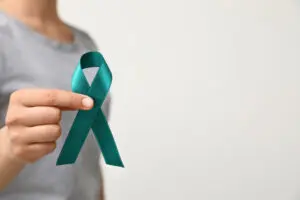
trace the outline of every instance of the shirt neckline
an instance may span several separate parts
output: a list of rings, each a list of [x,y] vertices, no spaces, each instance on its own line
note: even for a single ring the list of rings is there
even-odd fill
[[[38,41],[49,45],[55,48],[56,48],[69,51],[76,49],[78,42],[78,35],[74,28],[71,26],[67,24],[67,26],[71,29],[73,36],[73,42],[67,43],[66,43],[53,39],[42,34],[32,28],[16,18],[6,13],[2,10],[0,10],[0,17],[1,15],[6,18],[6,20],[10,21],[16,26],[23,31],[26,35],[26,37],[30,36],[32,38]]]

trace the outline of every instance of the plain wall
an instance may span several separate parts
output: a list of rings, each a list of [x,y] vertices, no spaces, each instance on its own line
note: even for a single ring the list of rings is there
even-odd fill
[[[108,200],[255,200],[300,200],[300,79],[300,1],[294,0],[85,0],[61,0],[59,5],[61,14],[67,21],[88,31],[95,40],[110,66],[114,76],[112,87],[113,100],[110,124],[126,167],[122,169],[104,165],[106,190]]]

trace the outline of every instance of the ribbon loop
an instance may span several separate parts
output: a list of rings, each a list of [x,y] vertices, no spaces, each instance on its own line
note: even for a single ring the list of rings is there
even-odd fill
[[[112,74],[102,55],[98,52],[90,52],[83,54],[72,78],[72,91],[81,94],[87,95],[94,99],[94,107],[90,110],[86,111],[82,110],[78,112],[70,130],[69,134],[61,151],[56,164],[58,165],[71,164],[75,162],[86,139],[90,129],[92,129],[106,163],[115,166],[124,167],[115,142],[107,121],[101,109],[102,106],[110,88],[112,81]],[[99,68],[93,81],[90,86],[82,70],[91,67],[97,67]]]

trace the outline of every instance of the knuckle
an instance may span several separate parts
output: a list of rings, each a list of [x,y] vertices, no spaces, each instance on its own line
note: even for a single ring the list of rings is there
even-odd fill
[[[60,134],[62,130],[61,131],[61,126],[59,125],[54,126],[56,127],[56,133],[59,133]]]
[[[53,143],[50,148],[50,152],[52,152],[56,149],[57,145],[56,143]]]
[[[14,123],[15,121],[15,119],[9,115],[7,115],[5,119],[5,123],[6,125],[10,125]]]
[[[49,148],[49,152],[53,152],[56,148],[57,144],[56,146],[56,143],[52,143]]]
[[[9,98],[9,102],[12,103],[18,103],[21,98],[27,93],[30,91],[25,89],[19,89],[21,90],[17,90],[11,93]]]
[[[14,100],[18,99],[19,95],[22,91],[21,90],[17,90],[17,91],[12,92],[10,96],[10,101],[14,101]]]
[[[20,143],[20,138],[18,133],[17,135],[17,133],[13,131],[13,132],[10,133],[9,137],[12,144],[16,144]]]
[[[57,91],[55,90],[50,90],[52,91],[47,91],[45,97],[46,103],[50,105],[56,106],[57,104],[57,99],[56,101],[57,97]]]
[[[25,155],[27,156],[23,158],[26,162],[32,164],[36,162],[37,160],[38,162],[39,157],[35,155]]]
[[[69,101],[69,105],[72,107],[73,107],[77,106],[78,102],[79,102],[78,97],[79,96],[72,94],[74,95],[70,95]],[[81,101],[80,102],[81,104]]]
[[[45,146],[44,149],[45,154],[47,154],[53,152],[56,148],[56,143],[54,142],[52,143],[50,143]]]
[[[54,125],[53,128],[53,134],[55,138],[58,138],[61,134],[61,127],[58,125]]]
[[[54,120],[54,121],[59,122],[61,119],[61,114],[62,116],[60,109],[56,108],[52,108],[52,109],[51,113],[52,111],[52,116]]]
[[[52,123],[56,123],[60,121],[61,119],[61,112],[58,108],[52,107],[48,107],[44,109],[42,113],[44,114],[42,115],[45,121],[50,121]]]
[[[5,120],[5,124],[7,125],[11,125],[19,123],[22,118],[23,118],[22,113],[23,112],[8,112],[7,116]]]
[[[24,155],[26,150],[25,150],[24,146],[18,145],[14,145],[12,148],[12,153],[18,158],[19,158],[23,159]]]
[[[37,159],[33,157],[30,157],[26,159],[27,162],[31,164],[35,163],[38,159]]]

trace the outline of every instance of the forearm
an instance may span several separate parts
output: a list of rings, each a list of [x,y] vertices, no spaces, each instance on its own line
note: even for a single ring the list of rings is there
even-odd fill
[[[1,129],[0,130],[0,191],[4,189],[19,173],[23,168],[24,166],[24,164],[19,161],[16,160],[11,157],[9,152],[8,145],[8,140],[6,132],[6,128],[5,127]]]

